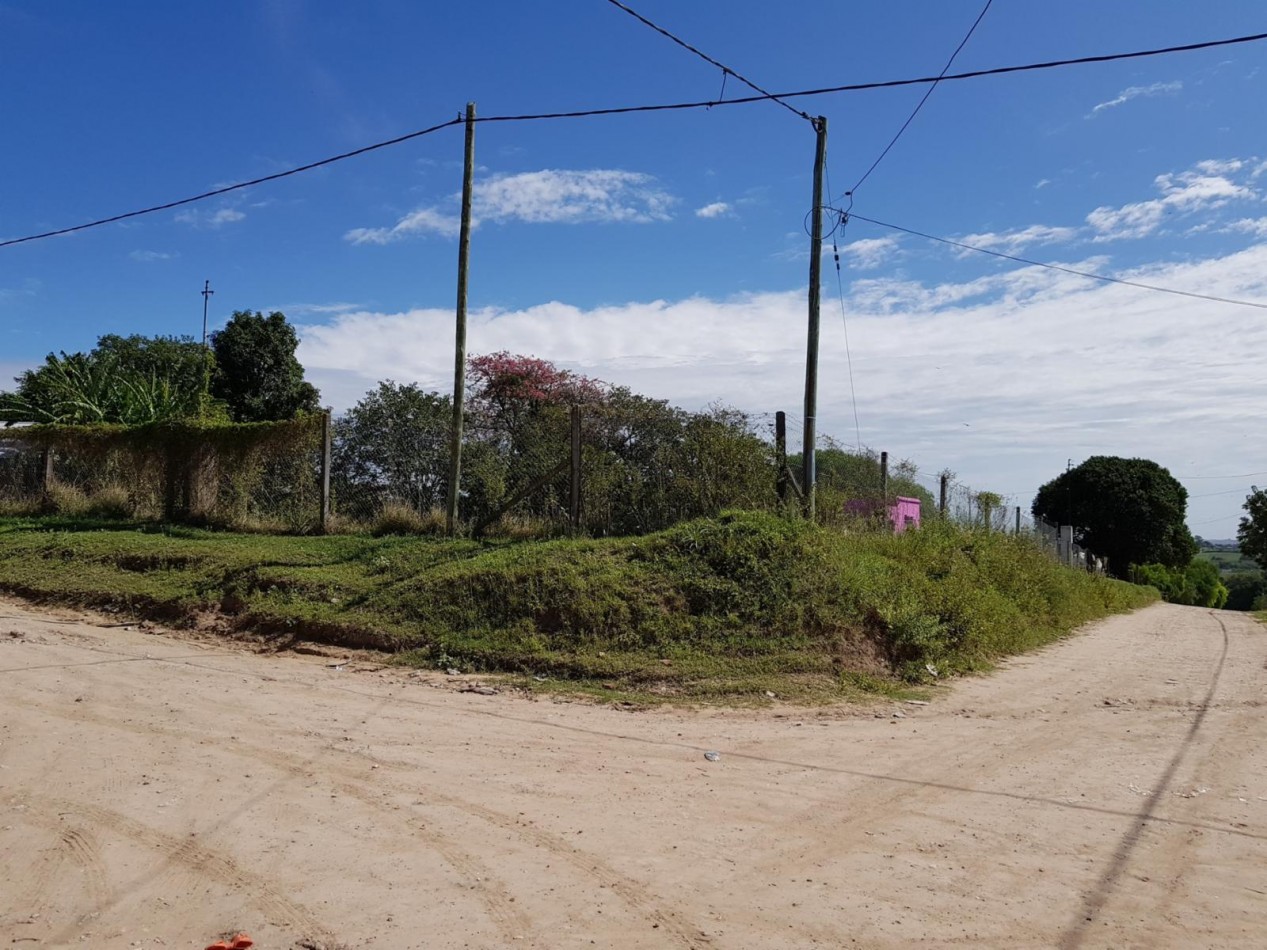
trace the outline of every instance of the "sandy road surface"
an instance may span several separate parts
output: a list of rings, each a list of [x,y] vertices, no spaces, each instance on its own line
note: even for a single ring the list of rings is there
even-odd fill
[[[323,657],[258,655],[236,646],[75,622],[0,601],[0,946],[198,947],[227,930],[246,929],[262,947],[778,948],[782,947],[1267,947],[1267,632],[1243,615],[1166,606],[1111,620],[986,678],[961,682],[930,704],[827,711],[637,712],[468,692],[393,670],[332,669]]]

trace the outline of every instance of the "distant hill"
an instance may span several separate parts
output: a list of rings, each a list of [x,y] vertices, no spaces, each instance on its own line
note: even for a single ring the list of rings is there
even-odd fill
[[[1237,540],[1233,539],[1214,539],[1198,538],[1200,549],[1204,551],[1223,551],[1234,552],[1239,551],[1239,544]]]

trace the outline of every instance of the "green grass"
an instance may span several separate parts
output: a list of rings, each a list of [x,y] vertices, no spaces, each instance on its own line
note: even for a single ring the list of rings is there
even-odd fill
[[[1202,551],[1196,556],[1212,561],[1223,574],[1255,570],[1259,567],[1256,562],[1238,552],[1222,551]]]
[[[1088,620],[1149,603],[1156,592],[1059,567],[1023,539],[935,525],[903,535],[841,533],[765,514],[733,513],[641,537],[583,541],[482,542],[413,537],[308,537],[249,535],[53,519],[0,519],[0,588],[36,599],[112,608],[180,623],[222,615],[230,624],[271,634],[393,650],[406,665],[516,674],[533,689],[588,693],[603,699],[765,701],[767,692],[802,702],[880,694],[897,696],[936,677],[988,669],[996,658],[1047,644]]]

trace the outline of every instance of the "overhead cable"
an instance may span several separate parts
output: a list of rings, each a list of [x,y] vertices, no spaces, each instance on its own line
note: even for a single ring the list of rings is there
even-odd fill
[[[714,59],[697,48],[681,39],[666,29],[658,25],[618,0],[607,0],[613,5],[693,54],[721,70],[724,77],[728,75],[734,77],[750,88],[787,109],[795,115],[813,123],[813,119],[808,114],[789,105],[778,96],[770,93],[724,64]]]
[[[939,83],[946,75],[957,57],[974,33],[991,6],[994,0],[986,0],[985,4],[969,29],[946,63],[937,79],[929,85],[923,96],[894,136],[867,170],[845,195],[851,197],[876,169],[901,137],[921,110]]]
[[[214,189],[197,195],[103,218],[77,225],[17,238],[0,241],[0,248],[46,238],[64,235],[197,202],[221,195],[281,179],[427,135],[448,127],[463,123],[461,117],[394,138],[280,172]]]
[[[1054,270],[1076,276],[1158,292],[1191,298],[1267,310],[1267,303],[1230,298],[1193,292],[1110,276],[1026,258],[972,245],[874,219],[855,213],[841,214],[848,219],[862,221],[886,228],[959,248],[1000,258],[1027,265]]]
[[[645,105],[543,113],[477,117],[475,121],[481,123],[565,119],[676,110],[685,110],[747,104],[756,102],[958,80],[1083,64],[1106,62],[1221,47],[1267,39],[1267,32],[1225,39],[1125,53],[1075,58],[968,72],[950,75],[852,84],[730,99]],[[63,228],[0,241],[0,248],[72,233],[197,202],[242,189],[284,178],[418,138],[463,123],[463,118],[459,117],[442,123],[270,175],[211,190],[192,196]]]

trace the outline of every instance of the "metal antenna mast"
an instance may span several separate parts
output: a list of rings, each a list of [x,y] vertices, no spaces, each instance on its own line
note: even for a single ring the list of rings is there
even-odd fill
[[[204,290],[200,293],[204,298],[204,304],[202,334],[202,343],[205,348],[207,341],[207,319],[209,296],[215,293],[210,287],[210,283],[207,279],[204,284]]]

